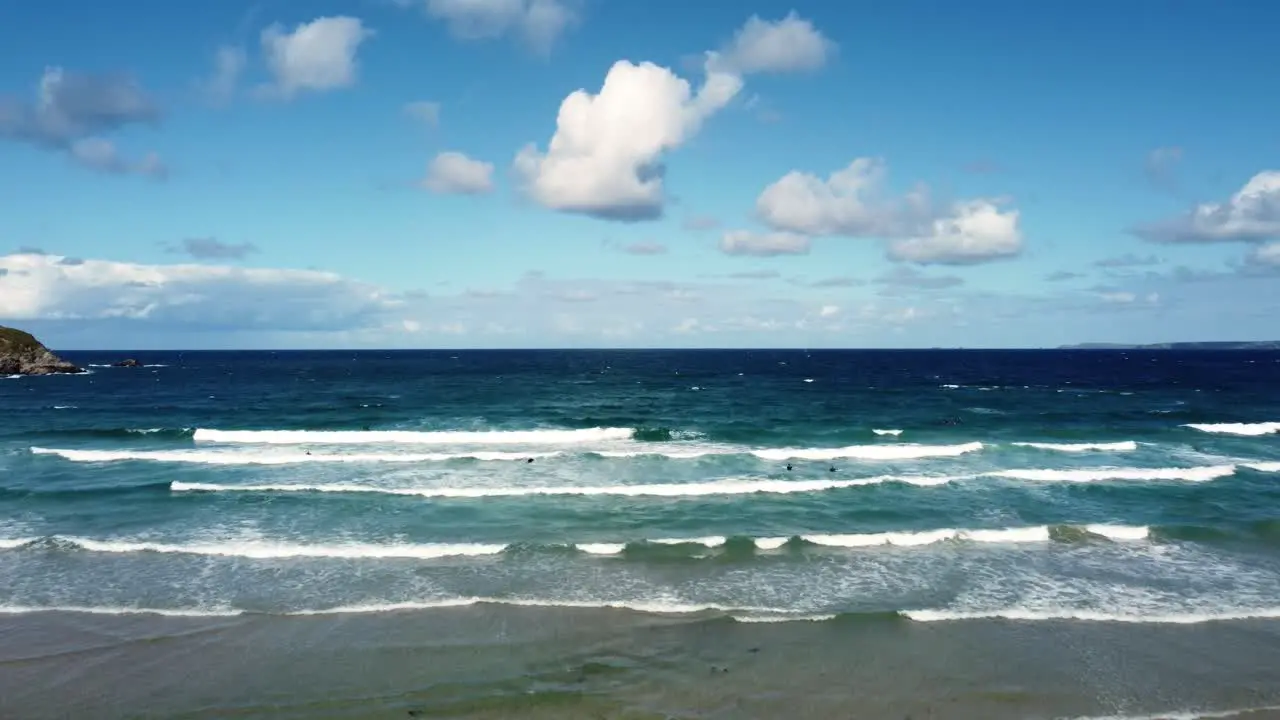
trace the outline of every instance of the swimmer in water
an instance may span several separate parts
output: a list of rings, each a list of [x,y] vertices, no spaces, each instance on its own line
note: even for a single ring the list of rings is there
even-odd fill
[[[527,458],[526,463],[532,463],[534,462],[534,458]]]
[[[793,467],[791,463],[787,463],[786,466],[786,470],[788,471],[792,471]]]
[[[836,472],[836,469],[833,464],[832,466],[829,467],[828,471],[831,472]]]

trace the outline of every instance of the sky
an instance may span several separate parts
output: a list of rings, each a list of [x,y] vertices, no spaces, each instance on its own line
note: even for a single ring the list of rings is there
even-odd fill
[[[0,2],[0,323],[25,328],[60,349],[751,347],[1052,347],[1076,342],[1280,340],[1280,96],[1274,42],[1280,4],[1266,2],[1005,0],[865,2],[738,0],[284,0],[199,2]]]

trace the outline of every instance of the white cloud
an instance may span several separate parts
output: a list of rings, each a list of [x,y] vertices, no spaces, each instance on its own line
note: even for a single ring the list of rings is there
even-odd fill
[[[463,39],[492,39],[512,33],[520,33],[535,50],[545,53],[549,51],[561,34],[578,20],[576,12],[563,0],[426,0],[425,9],[428,15],[445,22],[453,35]]]
[[[55,255],[16,254],[0,257],[0,268],[6,271],[0,278],[0,318],[11,320],[135,320],[166,327],[268,330],[333,330],[359,326],[398,306],[398,299],[374,286],[355,282],[332,273],[307,270],[266,269],[194,264],[150,265],[90,259],[82,260]]]
[[[493,191],[492,173],[494,168],[493,164],[473,159],[460,152],[441,152],[429,163],[427,176],[423,181],[423,186],[432,192],[446,194],[483,194]]]
[[[777,229],[813,235],[840,235],[859,236],[876,235],[889,232],[893,219],[893,210],[878,194],[885,171],[883,160],[873,158],[858,158],[842,169],[832,173],[824,180],[810,173],[792,171],[765,188],[757,199],[756,210],[762,220]]]
[[[832,317],[840,313],[840,307],[835,305],[825,305],[820,308],[819,313],[819,317]]]
[[[720,52],[720,62],[727,68],[742,74],[774,72],[796,72],[821,68],[836,48],[834,43],[822,35],[810,21],[801,18],[793,11],[779,21],[766,21],[754,15],[736,32],[732,42]]]
[[[1148,241],[1170,243],[1256,242],[1280,238],[1280,171],[1266,170],[1256,174],[1238,191],[1225,202],[1202,203],[1183,215],[1163,221],[1140,226],[1134,230],[1136,234]]]
[[[808,237],[796,233],[778,232],[756,233],[744,230],[736,230],[725,233],[720,240],[719,248],[723,254],[767,257],[770,256],[807,254],[810,249],[810,241]]]
[[[515,157],[514,168],[530,197],[547,208],[611,219],[636,220],[660,217],[664,201],[661,156],[696,134],[705,119],[720,109],[741,89],[741,79],[734,75],[710,71],[702,87],[694,94],[688,82],[665,68],[646,62],[637,65],[625,60],[612,65],[598,94],[578,89],[562,102],[557,119],[557,128],[545,154],[529,143]]]
[[[226,104],[234,95],[240,78],[247,64],[247,57],[245,51],[241,48],[233,46],[222,46],[217,49],[214,56],[214,69],[211,77],[203,83],[203,89],[209,101],[215,104]]]
[[[560,104],[555,131],[544,154],[534,143],[524,146],[515,157],[514,168],[530,198],[547,208],[614,220],[648,220],[660,217],[665,203],[662,156],[695,136],[707,119],[726,106],[742,90],[744,73],[767,70],[782,71],[801,69],[807,61],[785,65],[786,55],[775,51],[776,37],[785,41],[803,21],[791,16],[776,27],[753,17],[739,34],[747,33],[746,48],[755,65],[738,67],[718,53],[707,52],[703,68],[705,79],[697,91],[669,69],[647,62],[618,61],[610,68],[597,95],[582,88],[573,92]]]
[[[1258,265],[1280,268],[1280,242],[1273,242],[1257,247],[1248,256],[1248,262]]]
[[[68,149],[69,155],[74,162],[90,169],[111,174],[136,174],[161,180],[167,177],[168,169],[156,153],[149,153],[139,162],[133,163],[122,157],[113,142],[97,137],[87,137],[72,142]]]
[[[824,179],[810,173],[792,171],[764,189],[756,201],[757,216],[777,230],[801,234],[892,239],[887,253],[891,260],[928,264],[964,265],[1017,256],[1021,252],[1023,240],[1017,210],[1000,211],[997,200],[977,199],[957,202],[940,211],[933,208],[923,187],[896,199],[888,197],[881,190],[886,167],[881,159],[859,158]]]
[[[955,203],[948,216],[934,219],[926,234],[894,240],[889,247],[890,259],[921,264],[965,265],[1015,257],[1021,253],[1023,240],[1019,225],[1019,210],[1001,211],[994,202],[987,200],[973,200]]]
[[[374,35],[373,31],[364,27],[359,19],[345,16],[320,17],[310,22],[297,25],[292,32],[288,32],[277,22],[261,32],[261,40],[268,67],[274,78],[274,84],[266,92],[287,99],[302,91],[320,92],[348,87],[355,84],[357,77],[357,52],[362,42]]]

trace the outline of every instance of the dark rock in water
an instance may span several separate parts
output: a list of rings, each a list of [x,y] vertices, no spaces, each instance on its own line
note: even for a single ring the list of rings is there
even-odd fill
[[[142,367],[141,363],[135,359],[132,358],[112,363],[112,367],[127,367],[129,368]]]
[[[83,369],[56,356],[30,334],[16,329],[0,326],[0,375],[38,375],[84,373]]]

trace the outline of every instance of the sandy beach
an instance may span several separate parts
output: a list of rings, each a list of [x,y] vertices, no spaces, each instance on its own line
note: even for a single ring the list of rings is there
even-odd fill
[[[0,617],[0,704],[5,718],[465,718],[813,718],[981,718],[1174,717],[1194,710],[1261,719],[1279,717],[1280,671],[1280,622],[1256,621],[1154,626],[1140,624],[986,621],[919,623],[887,616],[844,617],[824,622],[746,623],[715,617],[675,620],[619,610],[594,611],[480,606],[465,608],[289,618],[258,616],[209,618],[37,613]]]

